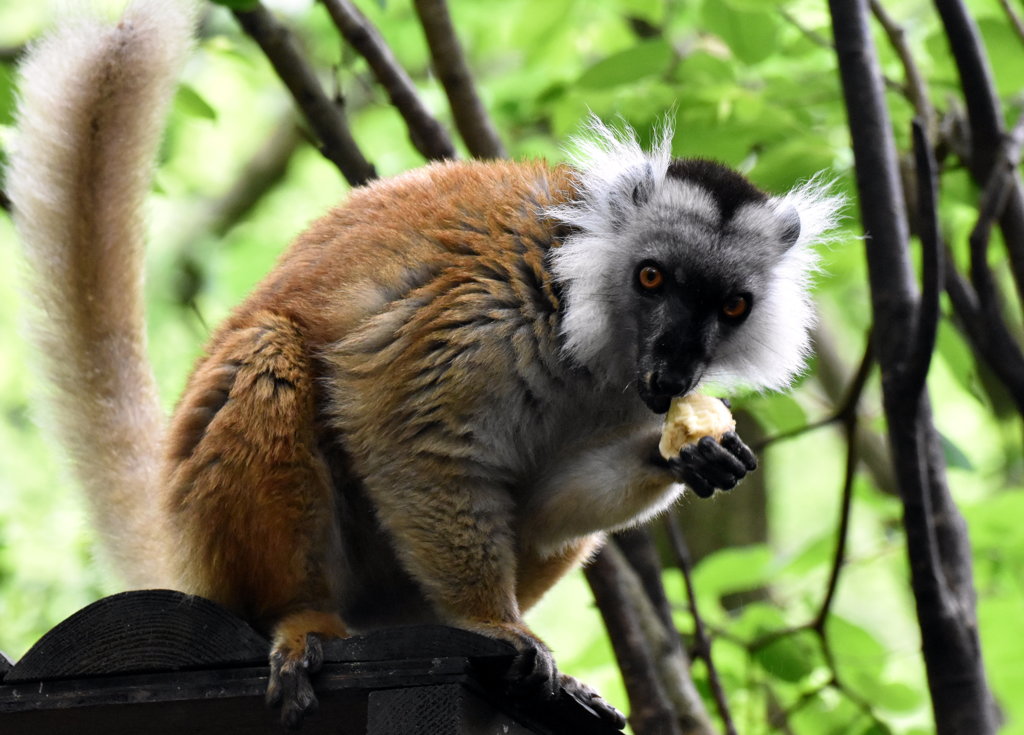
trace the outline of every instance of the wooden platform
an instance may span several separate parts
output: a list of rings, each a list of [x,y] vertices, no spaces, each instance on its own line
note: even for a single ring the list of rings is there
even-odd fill
[[[4,735],[165,735],[285,732],[277,712],[264,705],[269,642],[238,618],[208,600],[164,590],[121,593],[88,606],[51,630],[15,665],[0,656],[0,732]],[[506,694],[502,673],[511,661],[512,649],[505,644],[461,630],[436,626],[398,628],[326,644],[324,667],[313,681],[321,706],[302,726],[302,733],[345,735],[407,735],[546,734],[615,735],[618,731],[601,721],[591,710],[564,693],[554,702],[516,701]]]

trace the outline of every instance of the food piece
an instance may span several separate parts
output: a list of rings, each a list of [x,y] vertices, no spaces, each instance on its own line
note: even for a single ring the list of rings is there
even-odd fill
[[[705,436],[710,436],[720,441],[723,435],[736,429],[736,423],[724,402],[717,398],[698,394],[689,394],[682,397],[673,399],[666,416],[659,447],[660,454],[667,459],[677,457],[684,446],[694,443]]]

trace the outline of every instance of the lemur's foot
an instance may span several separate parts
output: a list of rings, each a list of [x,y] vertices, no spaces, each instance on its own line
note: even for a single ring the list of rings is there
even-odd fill
[[[711,497],[717,489],[730,490],[747,474],[757,468],[757,461],[754,454],[735,432],[727,432],[719,442],[708,436],[703,437],[696,443],[683,447],[677,457],[667,461],[676,480],[684,483],[700,497],[704,498]]]
[[[273,707],[281,707],[281,722],[291,730],[300,726],[305,716],[316,711],[318,704],[311,682],[311,676],[321,667],[323,657],[321,641],[317,635],[309,633],[306,637],[306,644],[301,652],[290,652],[275,647],[270,656],[270,674],[266,697],[268,704]]]
[[[522,624],[510,623],[496,626],[487,626],[487,630],[476,629],[492,637],[509,642],[516,648],[517,652],[505,675],[511,696],[523,698],[537,698],[548,701],[556,699],[563,690],[569,695],[592,710],[599,716],[619,729],[624,728],[626,721],[624,715],[604,700],[596,690],[571,676],[558,672],[554,658],[549,648]]]
[[[623,729],[626,724],[626,716],[610,704],[592,687],[566,674],[560,674],[559,677],[562,688],[575,699],[591,709],[603,719],[618,729]]]
[[[553,655],[548,647],[523,624],[515,622],[489,623],[474,622],[463,626],[467,629],[507,643],[514,647],[516,653],[504,675],[510,693],[516,697],[535,697],[546,700],[554,699],[559,689],[558,675]]]
[[[298,728],[306,716],[316,711],[318,704],[311,682],[311,676],[319,670],[323,662],[322,639],[347,636],[347,630],[337,615],[312,611],[305,611],[285,617],[275,628],[274,641],[269,660],[270,671],[266,700],[271,707],[281,707],[281,722],[290,729]]]

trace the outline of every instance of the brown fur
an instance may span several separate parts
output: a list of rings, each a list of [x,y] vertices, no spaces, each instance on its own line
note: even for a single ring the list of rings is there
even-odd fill
[[[416,591],[390,600],[364,600],[354,617],[367,628],[395,618],[444,621],[523,645],[543,646],[521,621],[521,613],[596,547],[599,538],[585,533],[553,553],[539,549],[519,534],[538,522],[520,515],[514,489],[499,492],[486,478],[491,460],[470,434],[468,420],[502,408],[490,404],[495,367],[514,362],[519,379],[528,382],[556,361],[559,296],[544,266],[545,251],[558,244],[556,226],[538,215],[544,207],[563,201],[572,191],[567,171],[538,164],[440,164],[354,192],[347,205],[328,214],[298,239],[276,268],[212,338],[208,352],[193,374],[170,427],[163,498],[178,540],[176,564],[183,587],[226,604],[266,626],[274,635],[277,653],[292,662],[305,654],[305,632],[337,636],[345,624],[322,625],[321,613],[355,605],[340,587],[358,587],[360,546],[389,547],[398,562],[385,573],[409,577]],[[373,510],[357,522],[378,528],[357,544],[336,521],[363,503]],[[572,512],[558,503],[542,512]],[[662,491],[671,480],[657,473]]]

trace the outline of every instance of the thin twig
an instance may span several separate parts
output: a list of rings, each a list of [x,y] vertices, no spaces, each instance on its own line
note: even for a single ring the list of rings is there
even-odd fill
[[[505,157],[506,153],[483,104],[479,97],[460,43],[454,29],[446,2],[442,0],[415,0],[414,4],[426,37],[435,70],[447,94],[455,124],[471,155],[478,158],[496,159]]]
[[[816,631],[822,642],[824,651],[828,649],[825,627],[835,597],[842,568],[845,562],[846,550],[852,506],[853,486],[858,460],[856,434],[858,419],[857,410],[851,410],[844,419],[847,447],[847,453],[836,545],[825,594],[811,628]],[[870,371],[871,362],[866,359],[855,383],[856,395],[854,406],[858,402]]]
[[[1009,0],[999,0],[1013,27],[1018,36],[1024,41],[1024,21],[1014,8],[1010,5]]]
[[[413,144],[422,155],[431,160],[452,159],[456,157],[455,148],[447,131],[424,105],[411,78],[395,57],[391,49],[374,26],[350,0],[321,0],[339,31],[348,43],[365,58],[377,80],[387,93],[391,103],[403,117]]]
[[[815,45],[834,51],[834,46],[830,39],[812,29],[808,28],[798,19],[791,13],[783,7],[778,7],[777,11],[783,19],[799,31],[804,36]]]
[[[810,432],[833,424],[847,421],[851,412],[856,411],[863,385],[859,383],[866,371],[869,371],[874,359],[870,333],[867,346],[859,368],[842,402],[830,415],[816,421],[767,437],[753,445],[753,449],[758,452],[775,443],[797,437]]]
[[[927,85],[915,61],[906,39],[906,32],[888,13],[878,0],[870,0],[870,6],[873,14],[882,26],[892,46],[899,57],[904,70],[906,81],[903,91],[914,108],[917,115],[924,120],[930,137],[933,133],[936,122],[934,111],[930,101]]]
[[[708,634],[699,611],[692,576],[692,559],[681,528],[675,515],[669,512],[664,520],[672,549],[678,566],[683,576],[689,609],[694,623],[694,655],[704,662],[708,675],[708,682],[727,735],[736,735],[737,731],[723,686],[712,656],[712,641]]]
[[[838,422],[840,418],[838,410],[830,415],[812,422],[768,436],[751,445],[752,450],[756,453],[760,453],[765,449],[777,443],[799,437],[803,435],[831,425]]]
[[[289,90],[311,128],[320,140],[322,154],[334,164],[352,186],[361,186],[377,176],[373,166],[366,160],[352,136],[343,112],[335,102],[328,98],[315,74],[302,56],[291,32],[283,25],[261,4],[252,9],[233,13],[243,28],[260,46],[283,82]]]
[[[815,377],[834,406],[841,404],[850,393],[851,374],[839,352],[837,343],[838,337],[827,327],[820,323],[814,329],[813,340],[816,358]],[[887,494],[895,496],[898,492],[893,470],[891,453],[885,436],[862,420],[859,424],[858,435],[858,456],[870,474],[874,487]],[[865,413],[862,407],[861,416]]]
[[[4,190],[0,190],[0,208],[7,212],[12,212],[12,203],[8,196]]]

